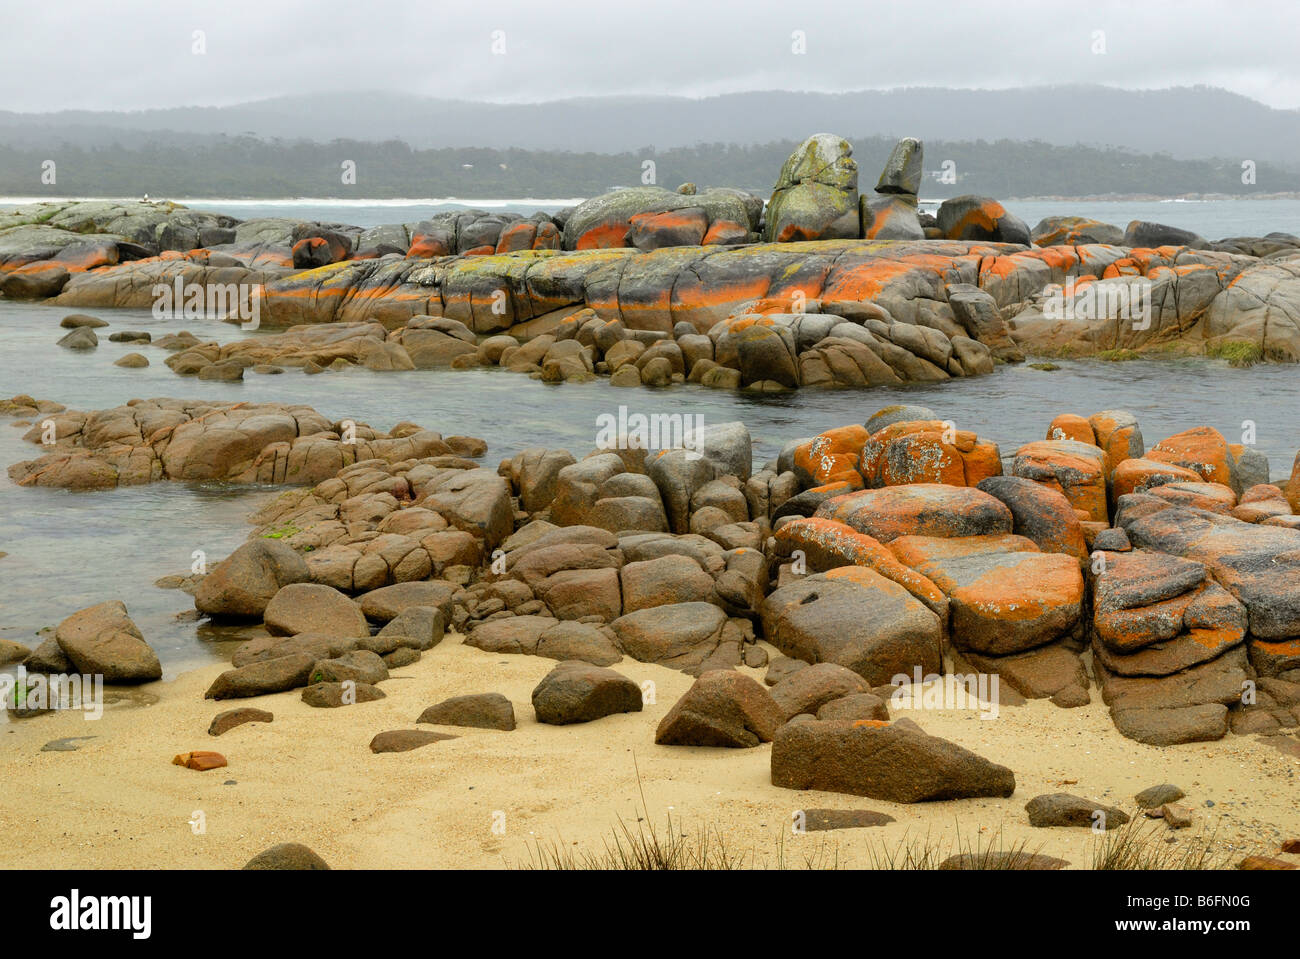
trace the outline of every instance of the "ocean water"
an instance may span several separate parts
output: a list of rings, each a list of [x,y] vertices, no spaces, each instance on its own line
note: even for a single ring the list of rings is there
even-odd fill
[[[1300,199],[1216,199],[1204,200],[1114,201],[1037,200],[1005,201],[1004,206],[1032,228],[1045,217],[1060,215],[1075,215],[1088,217],[1124,228],[1133,220],[1151,221],[1192,231],[1211,241],[1240,236],[1262,236],[1275,231],[1300,235]]]

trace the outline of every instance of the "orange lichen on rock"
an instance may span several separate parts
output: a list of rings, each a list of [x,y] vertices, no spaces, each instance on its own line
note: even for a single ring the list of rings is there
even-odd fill
[[[580,251],[585,250],[619,248],[627,246],[628,223],[624,221],[612,223],[604,223],[592,228],[581,235],[575,243],[575,249]]]
[[[1131,458],[1120,462],[1112,475],[1111,482],[1112,497],[1116,501],[1122,496],[1132,493],[1141,493],[1168,483],[1199,483],[1202,479],[1200,474],[1180,466],[1147,458]]]
[[[1167,483],[1152,487],[1146,492],[1170,502],[1228,515],[1238,503],[1237,495],[1228,487],[1221,484],[1200,482],[1196,481]]]
[[[1017,451],[1012,468],[1013,475],[1033,480],[1061,492],[1075,509],[1084,511],[1091,521],[1108,522],[1107,486],[1105,472],[1105,457],[1101,449],[1080,442],[1068,440],[1046,440],[1026,444]]]
[[[855,489],[862,489],[864,485],[863,477],[857,469],[858,459],[869,435],[863,426],[851,425],[825,431],[809,442],[801,445],[795,450],[794,463],[796,473],[802,480],[805,476],[809,485],[818,486],[834,482],[845,482]]]
[[[984,442],[973,432],[956,430],[951,424],[940,421],[917,420],[894,423],[877,431],[863,446],[859,471],[868,485],[874,487],[903,485],[914,483],[936,483],[957,486],[974,486],[987,477],[1001,474],[1001,460],[996,444]]]
[[[874,538],[839,522],[819,517],[793,519],[774,533],[779,554],[789,556],[798,550],[803,552],[809,573],[854,566],[871,568],[881,575],[903,587],[946,621],[947,601],[942,591],[928,579],[901,563],[891,551]]]
[[[432,258],[449,256],[450,252],[443,241],[431,236],[417,236],[413,240],[406,254],[406,258]]]
[[[1045,440],[1072,440],[1090,445],[1097,445],[1096,438],[1092,426],[1086,418],[1073,414],[1060,414],[1049,425]]]
[[[816,516],[837,520],[884,543],[905,535],[925,535],[939,537],[962,537],[994,533],[1010,533],[1013,525],[1012,514],[1006,506],[995,498],[977,489],[936,484],[911,484],[850,493],[827,500],[818,507]]]
[[[1197,427],[1174,435],[1154,445],[1146,454],[1148,459],[1180,466],[1199,474],[1205,481],[1218,483],[1235,488],[1235,460],[1224,437],[1218,431],[1208,427]]]
[[[1294,461],[1291,474],[1283,490],[1285,496],[1293,511],[1300,513],[1300,453],[1298,453]]]
[[[968,238],[979,239],[996,232],[999,221],[1006,216],[1006,211],[1002,204],[992,200],[988,200],[973,207],[948,230],[948,239],[964,239]]]
[[[1075,631],[1083,610],[1084,584],[1077,559],[1067,555],[1041,552],[1032,541],[1016,535],[987,535],[943,540],[924,536],[901,537],[889,545],[901,561],[931,580],[949,596],[952,619],[952,638],[955,645],[988,654],[1004,655],[1037,647]]]
[[[1095,444],[1105,452],[1105,476],[1110,476],[1121,461],[1125,459],[1144,455],[1144,446],[1142,436],[1135,418],[1121,411],[1103,411],[1092,416],[1087,419],[1095,434]]]

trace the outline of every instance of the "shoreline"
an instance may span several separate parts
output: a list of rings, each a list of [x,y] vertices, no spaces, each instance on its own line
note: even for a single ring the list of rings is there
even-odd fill
[[[752,850],[755,865],[775,866],[779,839],[796,867],[818,849],[843,868],[870,867],[872,850],[935,841],[944,857],[973,842],[1025,847],[1087,869],[1097,837],[1088,829],[1030,828],[1022,806],[1030,797],[1046,792],[1071,791],[1134,812],[1133,794],[1158,782],[1174,782],[1184,788],[1197,822],[1177,835],[1179,844],[1211,833],[1233,860],[1256,850],[1268,853],[1300,830],[1300,809],[1288,800],[1300,760],[1246,735],[1171,748],[1145,746],[1120,737],[1101,702],[1065,712],[1043,700],[1003,707],[998,722],[953,710],[902,711],[926,729],[1013,767],[1018,781],[1012,797],[903,805],[836,793],[786,790],[769,782],[770,743],[744,750],[654,745],[652,730],[694,679],[679,671],[626,659],[612,667],[636,681],[654,680],[658,699],[643,711],[560,728],[535,722],[528,700],[530,689],[556,664],[542,657],[492,654],[462,645],[459,634],[450,633],[419,662],[393,671],[384,700],[331,710],[307,707],[295,691],[236,701],[203,701],[202,689],[224,666],[201,667],[140,689],[158,697],[153,706],[110,705],[97,723],[61,713],[9,724],[4,734],[11,747],[0,760],[5,780],[25,787],[0,793],[0,826],[10,834],[0,865],[6,868],[236,868],[272,844],[295,841],[309,845],[334,868],[526,867],[537,841],[569,851],[599,853],[621,820],[634,828],[639,815],[661,832],[668,817],[692,838],[707,824],[734,851]],[[372,756],[366,745],[378,731],[410,727],[422,708],[446,697],[490,690],[502,692],[514,703],[519,728],[511,732],[426,726],[459,737],[405,753]],[[792,835],[792,811],[809,808],[871,809],[896,818],[886,826]],[[242,725],[215,739],[206,732],[210,716],[244,704],[273,711],[274,723]],[[170,764],[173,754],[200,749],[220,751],[230,766],[201,773]],[[40,752],[43,742],[92,734],[72,752]],[[207,833],[196,836],[189,822],[202,811]],[[505,835],[492,832],[496,812],[505,812]],[[1165,829],[1157,820],[1141,826],[1163,840]],[[760,680],[763,671],[741,666],[740,672]]]

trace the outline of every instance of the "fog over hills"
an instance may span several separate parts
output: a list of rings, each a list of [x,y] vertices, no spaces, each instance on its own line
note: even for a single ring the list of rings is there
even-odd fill
[[[1057,145],[1083,144],[1190,158],[1251,159],[1300,169],[1300,111],[1274,109],[1244,96],[1204,85],[1142,92],[1101,86],[1062,86],[1003,90],[920,88],[831,94],[779,91],[737,93],[696,99],[670,96],[588,97],[527,104],[505,104],[435,99],[390,92],[353,92],[282,97],[226,107],[190,107],[123,112],[71,111],[23,114],[0,110],[0,140],[13,147],[128,145],[168,137],[174,146],[222,135],[325,142],[342,138],[371,141],[399,139],[418,149],[476,147],[615,153],[650,147],[661,150],[703,143],[755,144],[802,137],[814,132],[836,132],[848,137],[909,135],[949,141],[1035,140]]]

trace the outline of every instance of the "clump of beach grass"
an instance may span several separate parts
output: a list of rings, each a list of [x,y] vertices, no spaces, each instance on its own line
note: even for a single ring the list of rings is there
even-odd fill
[[[1144,870],[1183,871],[1213,870],[1230,868],[1235,857],[1233,851],[1216,847],[1215,833],[1178,838],[1161,821],[1136,817],[1130,822],[1102,835],[1094,845],[1091,869],[1100,871]]]

